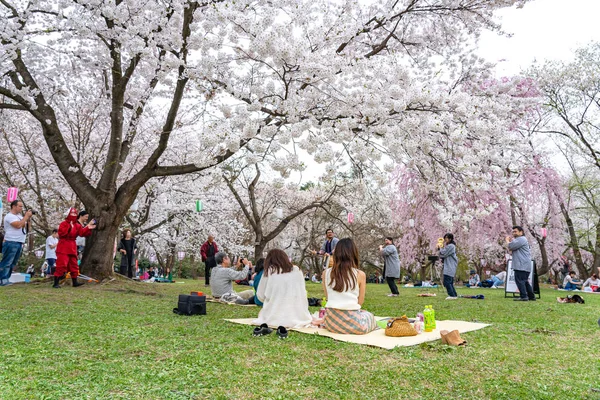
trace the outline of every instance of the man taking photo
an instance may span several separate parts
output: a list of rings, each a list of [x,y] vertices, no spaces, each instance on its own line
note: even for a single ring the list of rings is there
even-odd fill
[[[28,210],[23,217],[22,215],[23,205],[21,201],[16,200],[10,203],[10,212],[4,218],[4,229],[5,233],[4,242],[2,246],[2,259],[0,262],[0,286],[5,286],[10,284],[9,280],[12,274],[13,268],[17,264],[22,253],[22,248],[25,242],[26,236],[26,227],[30,219],[33,214],[32,210]]]

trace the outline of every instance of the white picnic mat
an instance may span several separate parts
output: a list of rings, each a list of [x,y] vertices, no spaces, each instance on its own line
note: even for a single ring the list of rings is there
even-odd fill
[[[458,330],[462,333],[478,330],[491,325],[489,324],[477,323],[462,321],[447,320],[443,321],[436,321],[436,329],[431,332],[424,332],[416,336],[406,337],[392,337],[386,336],[383,329],[376,330],[364,335],[336,334],[322,328],[308,328],[290,329],[302,333],[325,336],[339,341],[374,346],[389,349],[401,346],[412,346],[431,341],[440,340],[441,337],[439,332],[442,330]],[[247,325],[254,325],[253,322],[256,318],[247,318],[245,319],[224,319],[230,322]],[[379,320],[387,317],[374,317]]]

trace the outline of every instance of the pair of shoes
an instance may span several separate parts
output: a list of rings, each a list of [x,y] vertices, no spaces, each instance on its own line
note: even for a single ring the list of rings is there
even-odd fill
[[[444,300],[457,300],[458,297],[449,296]]]
[[[512,301],[529,301],[529,299],[527,298],[516,298]]]
[[[388,297],[397,297],[400,295],[391,293],[386,296]]]
[[[258,336],[264,336],[269,334],[273,331],[265,322],[258,327],[254,328],[253,335],[253,336],[257,337]],[[282,326],[279,326],[276,331],[279,338],[282,339],[286,339],[288,336],[288,332],[286,328]]]
[[[445,344],[453,346],[465,346],[467,343],[467,341],[461,338],[458,330],[454,330],[450,332],[446,330],[445,330],[440,331],[440,332],[442,343]]]
[[[258,336],[264,336],[270,334],[272,331],[272,329],[268,327],[268,326],[265,322],[258,327],[254,328],[253,332],[253,336],[257,337]]]

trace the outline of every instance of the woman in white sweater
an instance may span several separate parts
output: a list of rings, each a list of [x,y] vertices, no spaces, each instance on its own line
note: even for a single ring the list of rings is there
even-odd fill
[[[266,324],[270,326],[282,326],[286,328],[308,327],[313,321],[309,311],[304,276],[298,267],[292,265],[286,253],[279,249],[273,249],[268,253],[264,263],[264,271],[257,290],[256,296],[264,304],[257,319],[253,323],[257,325]]]

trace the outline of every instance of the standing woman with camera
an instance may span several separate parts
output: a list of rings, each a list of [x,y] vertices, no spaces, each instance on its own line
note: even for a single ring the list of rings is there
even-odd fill
[[[25,242],[26,236],[26,227],[30,219],[34,212],[30,209],[22,217],[23,203],[15,199],[10,205],[10,211],[4,218],[4,229],[5,233],[4,240],[2,244],[2,259],[0,262],[0,286],[10,285],[9,280],[12,274],[13,269],[16,265],[22,253],[22,248]]]
[[[453,300],[457,299],[457,294],[453,284],[457,269],[458,261],[456,253],[456,247],[453,234],[448,233],[443,236],[443,246],[439,246],[439,255],[443,261],[443,284],[447,291],[448,296],[445,300]]]
[[[136,255],[137,251],[137,246],[135,238],[132,237],[131,229],[124,229],[122,233],[122,238],[117,249],[121,253],[120,274],[125,275],[130,278],[133,278],[133,268],[135,264]]]

